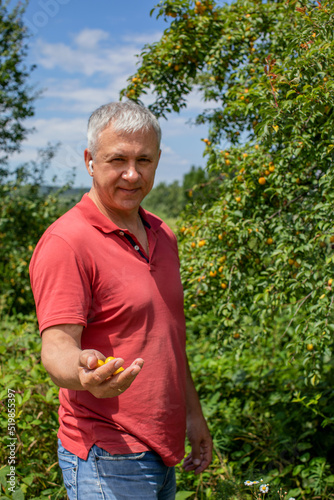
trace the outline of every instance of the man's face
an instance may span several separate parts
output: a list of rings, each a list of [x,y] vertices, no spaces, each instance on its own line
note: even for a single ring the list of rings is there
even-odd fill
[[[153,187],[154,179],[160,156],[157,138],[154,130],[147,132],[141,131],[134,133],[115,133],[111,124],[100,135],[97,146],[97,151],[93,163],[93,185],[99,200],[107,210],[124,215],[130,215],[138,210],[140,203]],[[85,155],[86,167],[92,157],[87,149]]]

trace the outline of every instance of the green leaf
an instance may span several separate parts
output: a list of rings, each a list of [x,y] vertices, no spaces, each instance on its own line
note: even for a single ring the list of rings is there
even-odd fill
[[[184,500],[191,497],[195,495],[195,492],[185,491],[178,491],[176,494],[175,500]]]

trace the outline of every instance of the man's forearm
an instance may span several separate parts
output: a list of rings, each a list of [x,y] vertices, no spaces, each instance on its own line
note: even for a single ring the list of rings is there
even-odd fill
[[[205,419],[202,410],[198,395],[193,382],[189,367],[187,364],[187,374],[186,387],[187,393],[186,397],[187,415],[187,434],[192,450],[190,454],[185,458],[183,467],[187,471],[193,471],[197,474],[201,473],[210,463],[212,459],[212,439]]]
[[[187,417],[195,417],[204,418],[201,406],[197,392],[193,381],[188,362],[187,361],[186,370],[186,401]]]
[[[42,335],[42,351],[41,355],[43,365],[48,372],[52,380],[56,385],[67,389],[80,390],[84,390],[80,381],[78,369],[81,350],[80,345],[80,339],[82,327],[78,325],[59,325],[45,330]]]

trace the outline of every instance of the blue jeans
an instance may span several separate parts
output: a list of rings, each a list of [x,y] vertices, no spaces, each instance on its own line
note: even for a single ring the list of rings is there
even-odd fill
[[[69,500],[175,500],[176,490],[175,469],[165,465],[160,457],[154,452],[145,452],[122,455],[112,455],[94,444],[90,451],[87,460],[83,460],[65,449],[58,439],[58,452],[59,464],[62,470],[64,482],[66,487]]]

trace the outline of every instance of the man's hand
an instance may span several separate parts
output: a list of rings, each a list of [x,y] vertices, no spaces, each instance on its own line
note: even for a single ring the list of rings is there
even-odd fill
[[[204,418],[199,417],[194,419],[188,418],[187,421],[187,435],[192,448],[191,452],[184,460],[183,467],[186,472],[193,471],[197,474],[199,474],[205,470],[211,462],[212,458],[212,450],[213,446],[212,441],[206,422]]]
[[[131,386],[132,383],[141,370],[144,363],[143,359],[137,358],[130,366],[114,376],[113,374],[116,370],[121,367],[124,362],[123,358],[116,358],[101,366],[98,366],[98,359],[104,360],[104,356],[97,351],[91,350],[84,350],[80,352],[79,363],[79,379],[83,389],[89,391],[97,398],[108,398],[118,396]]]
[[[93,349],[81,350],[81,336],[83,328],[81,325],[67,324],[46,328],[42,334],[42,361],[53,381],[58,387],[74,390],[87,390],[97,398],[108,398],[118,396],[126,390],[131,384],[139,373],[144,363],[143,359],[138,358],[127,368],[123,371],[115,375],[112,374],[123,364],[124,360],[120,358],[116,358],[101,366],[97,366],[99,360],[105,361],[105,356],[100,352]]]

